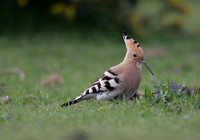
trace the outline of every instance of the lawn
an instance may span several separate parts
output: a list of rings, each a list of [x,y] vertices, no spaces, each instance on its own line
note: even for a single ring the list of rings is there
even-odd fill
[[[122,61],[126,51],[124,43],[121,34],[105,34],[101,31],[93,32],[85,31],[81,32],[69,31],[65,33],[55,32],[27,35],[23,34],[17,35],[0,35],[0,70],[6,70],[12,67],[19,68],[25,73],[26,77],[24,81],[20,81],[19,76],[15,74],[0,75],[0,98],[7,96],[11,96],[11,100],[7,103],[0,103],[0,140],[6,140],[13,139],[17,140],[38,139],[63,139],[82,140],[93,139],[191,139],[196,140],[200,139],[200,112],[198,103],[200,99],[199,95],[193,95],[193,101],[176,98],[167,105],[161,103],[151,104],[142,98],[139,105],[136,101],[131,102],[127,101],[119,104],[103,101],[99,102],[93,101],[85,101],[67,108],[61,108],[60,105],[81,93],[107,69],[112,66],[117,64]],[[168,80],[172,82],[179,83],[190,88],[198,87],[200,84],[200,67],[199,63],[200,57],[200,41],[197,37],[173,36],[163,35],[144,40],[130,35],[139,42],[145,53],[146,57],[146,61],[155,74],[154,78],[144,66],[143,69],[143,78],[140,86],[139,91],[145,91],[148,87],[152,92],[155,90],[153,86],[162,83],[167,84]],[[57,73],[63,79],[63,84],[58,86],[48,87],[42,85],[42,79],[53,73]]]

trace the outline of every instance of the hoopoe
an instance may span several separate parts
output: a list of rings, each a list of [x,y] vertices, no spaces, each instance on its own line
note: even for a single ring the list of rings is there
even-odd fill
[[[93,99],[100,100],[107,100],[112,101],[112,99],[119,100],[123,100],[124,95],[127,99],[131,99],[136,93],[140,85],[142,77],[142,64],[144,64],[151,73],[153,75],[154,75],[150,68],[149,67],[144,60],[144,54],[143,49],[142,49],[137,41],[132,39],[126,32],[123,32],[123,37],[127,50],[124,60],[119,64],[111,68],[104,72],[104,74],[86,90],[80,95],[78,96],[74,99],[61,105],[63,107],[69,106],[73,104],[75,104],[83,100]]]

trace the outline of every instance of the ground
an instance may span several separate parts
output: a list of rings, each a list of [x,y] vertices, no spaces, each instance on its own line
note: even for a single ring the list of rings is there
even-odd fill
[[[30,35],[1,35],[0,40],[0,70],[6,70],[12,67],[19,68],[25,73],[26,77],[24,81],[20,81],[19,76],[14,74],[0,75],[0,98],[7,96],[11,96],[11,101],[0,104],[0,139],[13,139],[17,140],[34,139],[71,139],[75,140],[84,139],[148,139],[192,139],[196,140],[200,138],[200,110],[196,105],[189,102],[179,102],[178,98],[167,106],[162,103],[154,104],[150,104],[141,100],[140,104],[134,101],[117,104],[104,101],[99,102],[93,101],[84,101],[76,105],[66,108],[61,108],[60,105],[80,94],[108,68],[122,61],[126,51],[124,43],[121,34],[115,34],[115,36],[108,34],[106,35],[100,31],[98,32],[85,32],[81,33],[72,31],[65,33],[45,33]],[[167,84],[167,80],[185,85],[192,88],[200,85],[199,76],[200,78],[199,51],[199,47],[200,43],[199,39],[193,36],[188,37],[179,35],[171,37],[157,36],[150,40],[146,39],[138,39],[133,36],[140,44],[144,51],[146,56],[146,61],[155,74],[154,78],[144,66],[143,69],[143,77],[139,91],[143,91],[148,87],[153,93],[154,89],[153,85],[158,85],[162,82]],[[42,79],[56,72],[62,79],[63,83],[58,86],[48,87],[42,85]],[[197,96],[194,102],[200,100]]]

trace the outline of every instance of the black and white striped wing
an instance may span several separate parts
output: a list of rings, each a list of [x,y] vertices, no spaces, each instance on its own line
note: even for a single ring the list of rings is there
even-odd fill
[[[88,95],[88,97],[93,94],[94,96],[94,94],[98,94],[106,92],[111,91],[117,88],[117,87],[120,83],[120,81],[117,76],[117,74],[116,74],[109,69],[110,70],[105,71],[101,78],[97,81],[89,88],[79,96],[76,97],[75,100],[80,99],[84,97],[86,98]]]
[[[69,106],[73,104],[75,104],[83,100],[88,99],[92,99],[96,98],[98,94],[102,95],[103,93],[107,93],[112,91],[118,87],[120,83],[120,81],[117,76],[119,76],[110,70],[107,70],[98,81],[96,81],[93,85],[80,95],[76,97],[76,98],[61,105],[61,107],[64,107]]]

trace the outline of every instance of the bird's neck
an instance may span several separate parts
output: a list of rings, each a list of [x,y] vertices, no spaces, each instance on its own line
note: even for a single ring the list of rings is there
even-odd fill
[[[133,56],[131,52],[129,51],[127,51],[125,56],[124,61],[133,61]]]

